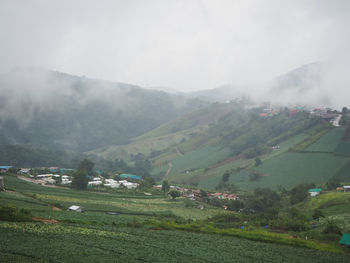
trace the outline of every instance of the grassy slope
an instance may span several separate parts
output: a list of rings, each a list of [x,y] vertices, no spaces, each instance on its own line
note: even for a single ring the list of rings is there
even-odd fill
[[[232,111],[237,106],[233,104],[215,104],[202,109],[196,110],[167,123],[151,131],[133,139],[132,143],[125,145],[113,145],[109,147],[95,150],[88,153],[100,155],[106,158],[112,158],[110,159],[120,158],[127,159],[132,154],[136,154],[139,152],[147,155],[154,151],[162,151],[174,146],[194,136],[202,133],[207,129],[210,124],[214,123],[224,115]]]
[[[348,179],[349,177],[347,170],[349,166],[349,158],[345,156],[340,156],[334,153],[341,143],[342,144],[341,138],[344,132],[344,128],[333,128],[315,142],[305,148],[304,152],[295,153],[293,152],[274,152],[262,158],[263,164],[257,167],[252,168],[265,176],[260,177],[257,181],[249,181],[249,171],[241,171],[231,176],[230,182],[237,184],[241,189],[253,189],[257,187],[267,187],[276,188],[279,186],[290,188],[299,183],[324,183],[334,176],[338,176],[344,179]],[[301,141],[303,137],[295,141],[287,144],[289,148]]]

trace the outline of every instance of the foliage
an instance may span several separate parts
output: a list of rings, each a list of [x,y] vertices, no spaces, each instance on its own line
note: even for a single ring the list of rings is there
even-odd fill
[[[162,191],[165,193],[169,191],[170,187],[169,182],[166,180],[165,179],[162,183]]]
[[[84,171],[89,175],[91,175],[93,170],[93,168],[95,164],[90,160],[86,158],[82,160],[79,164],[77,168],[80,171]]]
[[[245,204],[245,210],[255,212],[262,212],[268,209],[269,208],[278,207],[280,204],[281,199],[279,195],[274,191],[268,188],[258,188],[254,190],[254,195],[247,199],[247,200]]]
[[[168,194],[172,197],[172,200],[175,200],[176,198],[181,196],[180,192],[176,190],[170,190]]]
[[[315,209],[312,215],[312,218],[315,220],[317,220],[326,216],[324,214],[322,211],[323,210],[321,210],[317,208],[318,209]]]
[[[2,206],[0,206],[0,220],[7,221],[31,221],[31,215],[29,210],[25,209],[19,209],[13,205],[9,204],[8,205]]]
[[[327,190],[333,190],[340,186],[340,179],[336,177],[332,177],[334,178],[329,179],[326,184]]]
[[[308,218],[302,213],[302,212],[295,208],[290,208],[287,212],[283,212],[278,215],[277,219],[272,220],[270,223],[272,228],[280,229],[282,230],[301,231],[305,231],[311,229]]]
[[[300,184],[291,189],[290,194],[290,200],[291,204],[295,204],[303,201],[309,196],[308,191],[310,188],[314,188],[316,186],[313,184]]]
[[[75,172],[74,172],[73,176],[73,180],[72,181],[71,186],[73,189],[82,190],[86,190],[88,185],[88,183],[87,172],[84,170],[79,170]]]
[[[262,162],[260,158],[258,157],[256,157],[255,160],[255,166],[258,166],[262,164]]]
[[[340,227],[337,225],[336,225],[334,221],[329,220],[326,225],[324,230],[323,231],[324,234],[335,234],[342,235],[342,231]]]

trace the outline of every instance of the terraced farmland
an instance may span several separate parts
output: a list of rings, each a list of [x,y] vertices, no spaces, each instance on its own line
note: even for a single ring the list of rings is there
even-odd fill
[[[116,228],[112,226],[47,225],[40,223],[14,223],[0,222],[0,247],[1,259],[5,262],[101,262],[219,262],[265,262],[348,262],[348,257],[344,255],[301,248],[252,241],[225,236],[174,231],[158,231],[145,229],[125,228]]]
[[[306,148],[306,151],[317,152],[328,152],[333,153],[337,147],[340,142],[343,135],[345,131],[345,128],[335,128],[331,130],[327,133],[327,134],[323,136],[313,144]]]
[[[257,181],[249,181],[249,172],[243,171],[240,172],[231,176],[230,181],[236,184],[242,189],[253,189],[257,187],[268,187],[276,189],[279,185],[289,189],[300,183],[324,183],[338,173],[339,170],[348,163],[349,158],[325,153],[299,153],[287,152],[276,156],[263,162],[263,164],[254,168],[263,175]]]

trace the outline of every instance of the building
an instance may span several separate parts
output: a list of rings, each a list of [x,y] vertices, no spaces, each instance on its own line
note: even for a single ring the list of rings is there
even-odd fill
[[[313,188],[315,189],[309,189],[308,192],[312,198],[313,197],[319,195],[321,193],[322,189],[318,188]]]
[[[341,240],[339,242],[340,244],[345,245],[349,247],[350,247],[350,234],[348,234],[344,233],[342,236]]]
[[[344,192],[350,192],[350,186],[343,186]]]
[[[41,175],[37,175],[36,177],[41,179],[44,178],[49,178],[53,177],[53,174],[39,174]]]
[[[80,212],[83,212],[83,207],[74,205],[71,206],[67,209],[70,211]]]
[[[13,167],[11,166],[0,166],[0,173],[5,173],[6,172],[11,168]]]
[[[30,168],[21,168],[19,172],[19,173],[24,174],[29,174],[31,170]]]
[[[140,176],[135,175],[131,174],[121,174],[118,176],[122,179],[127,179],[140,180],[143,178]]]

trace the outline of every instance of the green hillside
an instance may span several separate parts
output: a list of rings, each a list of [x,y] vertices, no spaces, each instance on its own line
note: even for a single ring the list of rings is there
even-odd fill
[[[275,116],[266,119],[253,117],[256,111],[242,111],[238,114],[233,112],[226,115],[202,133],[178,144],[177,148],[185,155],[179,156],[175,154],[173,149],[153,159],[153,163],[159,163],[151,173],[159,180],[168,172],[167,179],[174,183],[198,185],[203,188],[213,190],[220,183],[222,176],[227,170],[231,173],[229,183],[235,184],[239,189],[253,189],[259,187],[269,187],[275,189],[282,186],[289,189],[300,183],[318,183],[322,184],[334,177],[349,178],[347,169],[350,158],[345,154],[340,154],[338,149],[345,149],[348,142],[343,140],[346,128],[335,128],[328,124],[320,122],[315,119],[309,119],[307,115],[300,114],[295,118],[288,117],[287,113],[282,112]],[[253,165],[257,156],[262,160],[262,164],[258,166]],[[241,118],[240,126],[234,121]],[[198,141],[203,141],[203,145],[198,147]],[[255,147],[250,141],[255,141]],[[168,163],[172,164],[170,171]],[[237,125],[231,126],[231,122]]]
[[[181,95],[174,95],[159,91],[143,89],[137,86],[100,80],[90,79],[57,72],[34,68],[18,68],[8,73],[0,75],[1,103],[0,130],[0,144],[8,146],[26,146],[19,152],[28,156],[24,162],[20,163],[9,160],[0,152],[0,160],[9,165],[38,165],[34,159],[30,164],[30,148],[45,149],[52,151],[69,151],[77,153],[81,153],[101,148],[129,143],[132,138],[142,135],[177,117],[208,104],[197,99],[188,99]],[[44,162],[40,165],[44,165],[48,162]]]
[[[231,112],[236,111],[241,108],[240,104],[229,103],[221,104],[215,104],[190,112],[166,123],[157,128],[138,137],[132,139],[131,143],[124,145],[113,145],[89,152],[90,154],[94,154],[112,159],[117,158],[129,159],[130,155],[140,153],[152,156],[166,153],[171,154],[174,146],[179,145],[185,145],[188,140],[192,141],[197,139],[198,135],[203,133],[212,125],[225,115]]]

